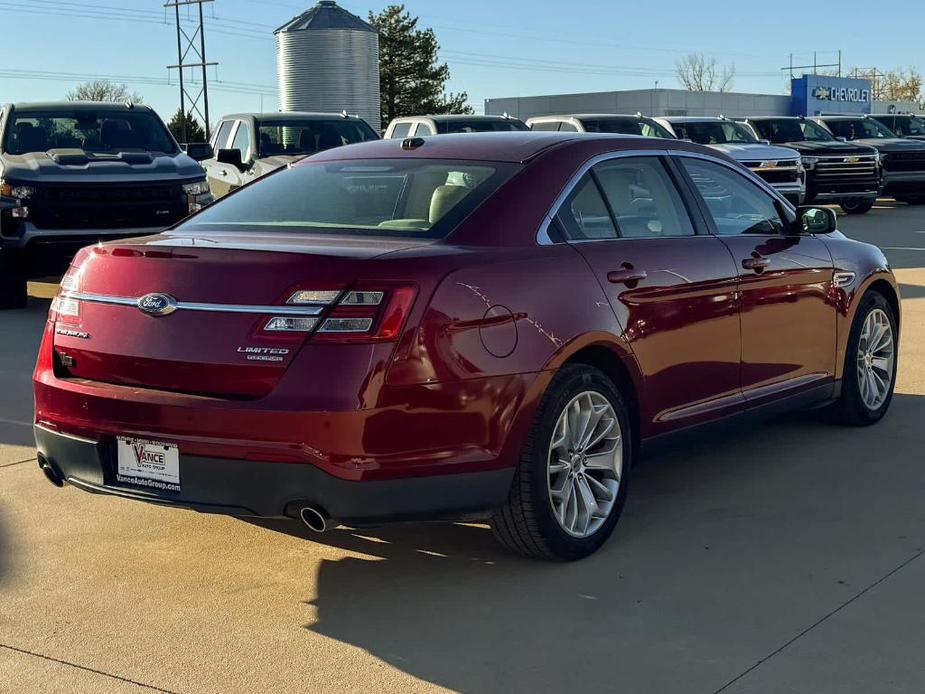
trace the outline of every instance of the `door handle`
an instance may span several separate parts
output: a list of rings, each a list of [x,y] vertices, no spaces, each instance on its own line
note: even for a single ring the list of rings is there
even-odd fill
[[[647,271],[640,269],[636,269],[629,263],[623,263],[621,270],[611,271],[607,273],[607,278],[610,283],[619,284],[625,284],[629,285],[638,282],[647,278]]]
[[[765,270],[770,264],[770,259],[764,257],[754,251],[750,258],[743,259],[741,263],[743,268],[747,270],[752,270],[759,274]]]

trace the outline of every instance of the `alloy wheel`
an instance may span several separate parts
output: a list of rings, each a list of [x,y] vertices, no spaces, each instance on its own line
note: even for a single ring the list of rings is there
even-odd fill
[[[560,526],[566,533],[578,538],[586,538],[598,531],[610,515],[617,499],[623,470],[623,451],[622,432],[616,412],[607,398],[597,391],[585,391],[573,397],[559,415],[548,451],[548,492],[554,515]]]
[[[871,311],[866,317],[860,334],[857,355],[857,375],[860,396],[865,406],[872,411],[877,410],[888,398],[893,378],[895,355],[895,344],[891,323],[886,313],[878,308]]]

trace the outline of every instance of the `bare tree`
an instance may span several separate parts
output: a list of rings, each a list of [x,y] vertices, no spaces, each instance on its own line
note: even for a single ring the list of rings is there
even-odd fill
[[[914,67],[888,71],[880,75],[876,82],[879,91],[875,96],[878,100],[891,101],[921,102],[923,81],[921,73]]]
[[[130,92],[126,84],[113,82],[105,79],[100,79],[80,84],[76,89],[67,92],[66,98],[71,101],[124,102],[142,103],[143,99],[138,93]]]
[[[708,58],[702,54],[692,53],[676,61],[676,75],[679,81],[686,90],[700,92],[713,91],[724,92],[729,91],[735,74],[735,65],[720,66],[715,57]]]

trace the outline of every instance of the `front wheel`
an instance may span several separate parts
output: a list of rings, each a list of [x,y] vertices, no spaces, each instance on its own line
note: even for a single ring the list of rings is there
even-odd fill
[[[875,201],[855,198],[849,199],[841,200],[839,204],[843,211],[849,215],[858,215],[865,214],[871,210]]]
[[[555,376],[544,397],[525,445],[507,501],[490,522],[497,538],[508,548],[528,556],[558,561],[576,560],[594,553],[612,533],[625,504],[632,440],[628,413],[623,399],[611,380],[597,368],[572,363],[566,366]]]
[[[855,426],[866,426],[877,422],[883,417],[890,405],[895,385],[898,351],[896,317],[890,304],[879,292],[868,292],[861,300],[849,334],[842,380],[842,391],[839,399],[830,410],[838,422]]]

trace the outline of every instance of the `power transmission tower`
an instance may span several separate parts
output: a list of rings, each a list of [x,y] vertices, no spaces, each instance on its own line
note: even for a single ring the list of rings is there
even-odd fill
[[[179,74],[180,99],[182,138],[185,144],[187,137],[187,122],[186,117],[188,112],[196,114],[203,120],[205,126],[206,140],[210,140],[210,127],[207,72],[208,66],[217,66],[218,62],[207,62],[204,29],[203,4],[215,0],[169,0],[164,4],[165,8],[174,8],[175,13],[177,36],[178,60],[177,64],[168,66],[168,70],[177,69]],[[198,20],[195,31],[190,34],[181,22],[180,7],[196,5],[198,9]],[[187,89],[184,70],[201,68],[201,88],[194,94]],[[191,19],[188,12],[187,19]]]

